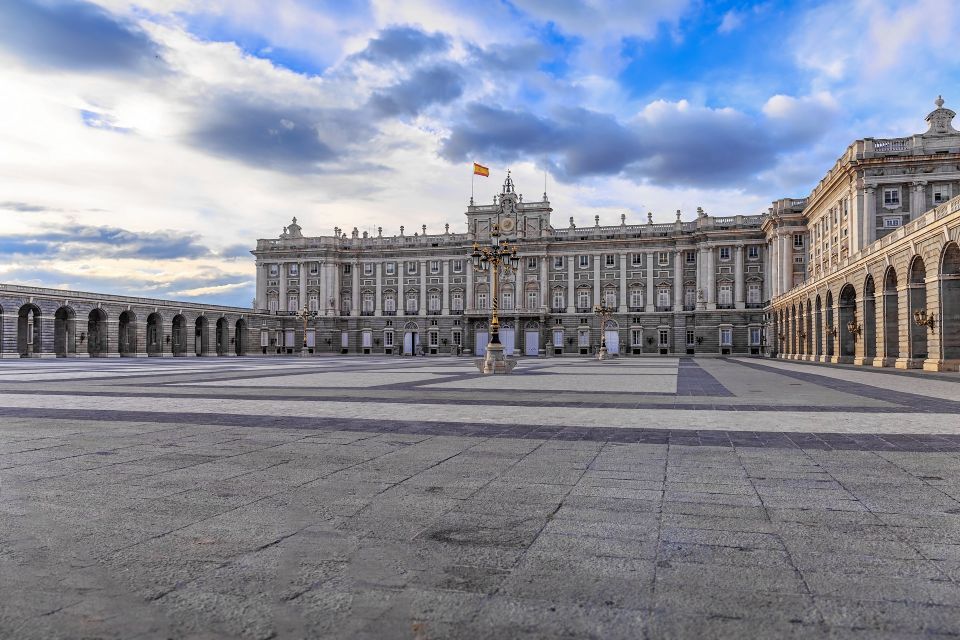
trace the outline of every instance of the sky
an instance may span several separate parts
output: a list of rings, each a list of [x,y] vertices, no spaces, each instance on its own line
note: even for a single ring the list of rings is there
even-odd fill
[[[295,215],[307,235],[329,235],[335,227],[393,235],[426,225],[428,233],[464,230],[473,161],[491,167],[491,177],[475,179],[476,200],[485,204],[498,192],[508,168],[526,199],[540,199],[546,184],[555,226],[579,223],[645,222],[649,211],[655,220],[692,219],[698,206],[717,216],[762,213],[774,198],[806,196],[851,141],[865,137],[895,137],[925,131],[924,118],[941,92],[949,108],[960,104],[960,60],[955,45],[960,16],[955,0],[848,0],[777,2],[654,0],[2,0],[0,12],[0,282],[248,306],[254,296],[253,256],[256,238],[276,238]]]

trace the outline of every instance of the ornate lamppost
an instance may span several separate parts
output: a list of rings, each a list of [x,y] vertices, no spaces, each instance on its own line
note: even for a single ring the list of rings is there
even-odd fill
[[[598,360],[606,360],[612,357],[609,353],[607,348],[605,334],[606,321],[612,314],[616,310],[612,307],[608,306],[603,302],[594,306],[593,311],[598,316],[600,323],[600,327],[601,345],[597,357]]]
[[[499,335],[499,318],[498,314],[499,300],[498,284],[500,276],[516,272],[519,265],[519,259],[516,247],[511,245],[506,241],[501,242],[500,223],[494,223],[491,229],[491,246],[482,247],[475,243],[471,255],[474,271],[479,272],[490,272],[491,296],[490,337],[484,358],[476,361],[479,371],[485,375],[510,373],[516,363],[516,359],[506,359]]]
[[[317,317],[318,312],[310,311],[305,304],[304,307],[295,313],[295,316],[301,319],[303,323],[303,338],[302,347],[300,355],[304,357],[308,356],[307,333],[307,324],[309,319]]]

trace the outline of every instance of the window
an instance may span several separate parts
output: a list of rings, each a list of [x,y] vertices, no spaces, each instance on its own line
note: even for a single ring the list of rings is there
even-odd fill
[[[579,268],[585,268],[589,267],[590,263],[589,256],[585,255],[578,256],[579,264]]]
[[[687,287],[684,291],[684,304],[687,309],[693,309],[696,304],[696,291],[694,287]]]
[[[605,266],[608,267],[614,267],[615,265],[616,260],[616,256],[611,254],[609,254],[605,256]]]
[[[460,291],[455,291],[452,295],[452,309],[455,311],[463,311],[463,293]]]
[[[756,346],[760,345],[761,341],[761,329],[758,327],[749,327],[749,342],[751,346]]]
[[[372,313],[374,309],[374,297],[372,293],[364,293],[362,299],[362,311],[365,313]]]
[[[555,290],[553,293],[553,301],[552,306],[554,310],[564,309],[565,305],[565,296],[563,290]]]
[[[668,308],[671,306],[670,299],[670,288],[666,286],[661,286],[658,290],[658,297],[657,306],[662,309]]]
[[[561,328],[553,330],[553,342],[554,346],[558,348],[562,348],[564,344],[564,330]]]
[[[586,309],[590,308],[591,304],[590,298],[591,299],[590,293],[587,289],[578,291],[577,304],[577,309]]]
[[[609,288],[604,291],[604,302],[605,306],[610,307],[617,307],[617,290]]]
[[[350,264],[347,264],[343,265],[343,274],[346,275],[350,275],[351,273],[351,266]]]
[[[310,263],[310,275],[318,275],[319,271],[319,267],[317,263]]]
[[[299,310],[299,302],[298,295],[294,294],[290,294],[288,297],[287,311],[295,312]]]
[[[372,276],[374,273],[374,267],[373,263],[364,263],[363,268],[363,275],[368,276]]]
[[[538,308],[539,304],[538,295],[538,291],[527,291],[527,309],[532,310]]]
[[[759,258],[759,245],[749,245],[747,248],[747,255],[749,260],[754,260]]]
[[[642,345],[642,333],[643,333],[641,329],[631,329],[631,346],[637,347]]]
[[[635,309],[639,308],[644,307],[643,290],[639,288],[631,289],[630,296],[630,306]]]
[[[272,296],[268,298],[268,309],[274,312],[278,311],[279,307],[279,301],[277,297]]]
[[[664,266],[669,264],[669,252],[658,252],[658,265]]]
[[[273,264],[269,265],[269,275],[274,277],[278,276],[279,272],[279,266],[276,264]]]
[[[883,206],[889,208],[895,208],[901,206],[901,196],[899,188],[885,188],[883,191]]]
[[[643,260],[643,254],[632,254],[631,258],[631,262],[633,266],[642,266]]]
[[[578,347],[589,347],[589,331],[584,329],[585,330],[579,330],[578,335]]]
[[[733,302],[732,297],[732,284],[720,284],[718,288],[718,304],[722,306],[731,306]]]
[[[315,293],[311,293],[308,298],[308,307],[309,311],[315,312],[319,310],[318,299],[318,295]]]
[[[752,283],[748,284],[747,291],[747,298],[746,302],[749,304],[759,304],[761,301],[761,288],[760,284]]]
[[[407,273],[410,274],[416,274],[417,272],[417,267],[416,263],[411,261],[407,263]]]
[[[451,341],[454,346],[462,346],[462,333],[459,331],[453,331],[451,334]]]
[[[430,292],[428,300],[428,308],[431,312],[435,312],[440,311],[441,305],[440,294],[436,292]]]
[[[383,335],[383,341],[385,347],[394,347],[394,331],[385,331]]]
[[[902,223],[902,219],[899,217],[885,217],[883,220],[883,228],[893,228],[900,227]]]
[[[804,238],[803,234],[794,234],[793,240],[793,244],[794,248],[804,248]]]
[[[933,186],[933,204],[939,204],[945,202],[951,198],[952,189],[950,184],[939,184]]]
[[[557,269],[562,269],[564,265],[564,258],[561,256],[555,256],[554,259],[554,268]]]
[[[440,262],[438,261],[430,261],[430,273],[435,274],[439,273],[440,271]]]
[[[658,333],[659,333],[659,339],[658,343],[660,347],[669,347],[669,329],[660,329]]]
[[[488,309],[488,302],[487,293],[482,292],[476,294],[477,302],[477,309]]]
[[[407,313],[416,313],[418,306],[418,301],[416,293],[408,293],[406,300],[406,305],[405,309]]]
[[[537,258],[535,257],[528,257],[527,260],[527,268],[530,269],[536,269],[538,264]]]
[[[430,331],[428,335],[429,337],[429,346],[434,347],[438,346],[438,332],[434,331]]]
[[[719,331],[720,346],[732,346],[732,328],[728,327],[721,327]]]
[[[291,276],[297,276],[299,272],[298,269],[298,264],[296,263],[290,263],[288,266],[288,274]]]
[[[506,310],[512,310],[514,303],[514,297],[512,291],[505,291],[502,295],[502,308]]]
[[[463,260],[457,259],[452,262],[453,273],[461,273],[463,270]]]
[[[341,312],[344,314],[349,314],[351,311],[351,299],[347,296],[343,296],[341,300]]]
[[[686,254],[686,263],[689,264],[695,264],[696,262],[696,253],[693,251],[687,251]]]
[[[719,247],[719,257],[721,261],[730,261],[730,247]]]
[[[392,262],[389,262],[384,265],[386,275],[391,275],[389,276],[395,275],[396,271],[396,264]]]
[[[393,294],[388,294],[384,299],[384,311],[392,313],[396,312],[396,299]]]
[[[694,346],[695,342],[695,332],[692,330],[687,330],[685,335],[686,341],[686,346],[690,347]]]
[[[801,255],[802,256],[794,256],[793,260],[794,264],[804,264],[805,260],[805,257]]]

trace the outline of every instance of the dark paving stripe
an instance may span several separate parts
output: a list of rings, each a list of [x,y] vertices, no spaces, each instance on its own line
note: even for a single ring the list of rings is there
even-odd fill
[[[724,397],[734,397],[733,393],[728,390],[713,376],[701,367],[691,358],[681,358],[679,364],[676,396],[701,396]]]
[[[795,371],[768,366],[758,363],[725,359],[729,363],[769,373],[777,374],[857,396],[898,404],[920,412],[947,413],[960,413],[960,402],[880,388],[875,386],[838,379],[814,373]],[[957,384],[957,393],[960,398],[960,384]]]
[[[960,452],[960,435],[862,434],[776,432],[729,430],[678,430],[647,428],[607,428],[528,425],[499,425],[446,422],[385,421],[361,419],[289,417],[285,416],[178,413],[20,408],[0,408],[0,416],[23,418],[112,422],[148,422],[152,423],[290,429],[471,437],[656,444],[679,446],[696,446],[836,450],[922,452]]]

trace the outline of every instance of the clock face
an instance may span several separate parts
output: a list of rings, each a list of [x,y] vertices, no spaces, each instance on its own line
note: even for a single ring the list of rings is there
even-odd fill
[[[501,220],[500,224],[501,230],[507,233],[512,232],[515,228],[515,221],[511,218],[505,218]]]

